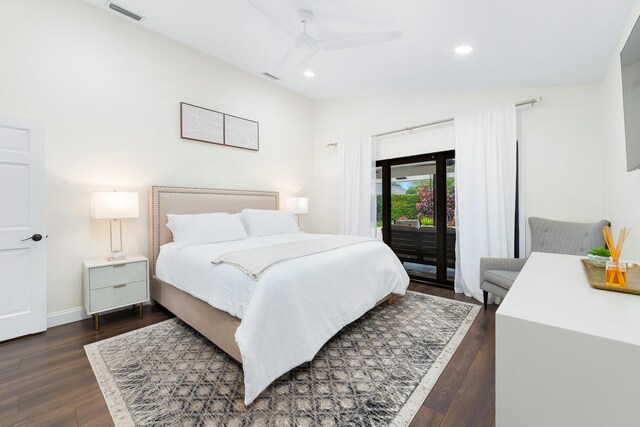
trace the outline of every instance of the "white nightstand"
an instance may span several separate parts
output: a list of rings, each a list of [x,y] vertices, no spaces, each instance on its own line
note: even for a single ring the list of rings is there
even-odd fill
[[[83,276],[85,309],[88,314],[93,316],[96,330],[99,330],[99,313],[109,310],[139,304],[139,315],[142,319],[142,303],[149,301],[148,269],[148,259],[140,255],[132,255],[123,260],[113,261],[102,259],[85,260]]]

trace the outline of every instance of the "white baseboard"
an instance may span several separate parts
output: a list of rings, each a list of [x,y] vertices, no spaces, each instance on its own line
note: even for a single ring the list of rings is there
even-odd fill
[[[90,315],[87,315],[84,306],[75,308],[64,310],[57,312],[47,314],[47,328],[49,328],[73,322],[87,319],[91,317]],[[126,309],[121,307],[116,309],[106,310],[99,314],[105,314]],[[150,301],[142,303],[145,305],[151,305]]]
[[[57,312],[47,314],[47,328],[49,328],[69,323],[86,319],[90,317],[86,313],[84,307],[75,308],[64,310]]]

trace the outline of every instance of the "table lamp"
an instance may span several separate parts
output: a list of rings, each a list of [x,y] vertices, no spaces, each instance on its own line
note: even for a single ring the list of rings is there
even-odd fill
[[[306,197],[287,197],[285,204],[286,211],[290,212],[296,215],[299,225],[299,214],[303,214],[308,213],[308,203],[309,199]]]
[[[124,218],[137,218],[139,214],[138,192],[127,192],[111,191],[109,192],[95,192],[91,193],[91,218],[98,219],[110,219],[110,233],[111,257],[107,260],[112,261],[123,260],[125,257],[122,251],[122,231],[121,220]],[[119,235],[119,245],[114,245],[114,227],[118,227],[117,235]]]

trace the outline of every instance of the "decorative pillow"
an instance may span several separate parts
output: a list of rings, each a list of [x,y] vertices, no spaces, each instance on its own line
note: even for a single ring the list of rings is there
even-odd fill
[[[286,211],[270,210],[244,209],[242,212],[244,222],[249,235],[254,237],[274,235],[275,234],[286,234],[295,233],[300,231],[294,214]]]
[[[174,241],[178,247],[246,239],[248,236],[243,224],[238,214],[216,213],[208,213],[204,214],[187,214],[183,215],[167,214],[169,221],[166,226],[172,231]]]

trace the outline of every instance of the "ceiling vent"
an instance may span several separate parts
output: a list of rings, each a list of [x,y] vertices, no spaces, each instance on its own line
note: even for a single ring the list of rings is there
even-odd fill
[[[108,3],[107,1],[107,6],[112,10],[121,14],[129,18],[133,19],[137,21],[141,21],[145,18],[141,16],[119,6],[109,1]]]
[[[266,72],[260,73],[268,78],[277,81],[281,79],[269,73]]]

